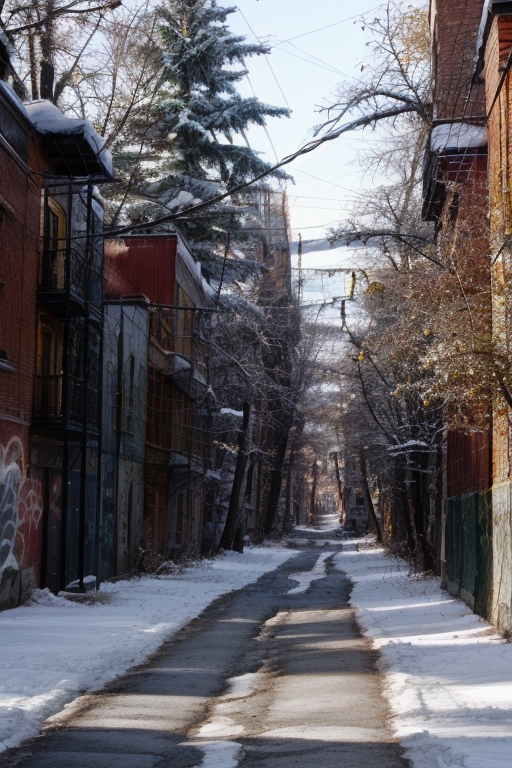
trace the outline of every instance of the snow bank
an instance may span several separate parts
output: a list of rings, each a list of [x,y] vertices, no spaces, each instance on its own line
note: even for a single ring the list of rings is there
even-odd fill
[[[0,752],[38,733],[42,721],[83,692],[97,690],[133,666],[141,663],[179,629],[199,614],[217,597],[254,582],[263,574],[276,568],[296,553],[276,547],[257,547],[249,549],[242,555],[230,552],[212,561],[204,561],[180,574],[153,578],[148,576],[128,581],[102,585],[98,601],[92,604],[70,602],[45,590],[35,591],[31,605],[0,613],[0,634],[2,649],[0,656]]]
[[[487,146],[488,141],[487,134],[487,128],[483,126],[477,126],[466,123],[452,123],[434,126],[431,136],[431,148],[432,152],[443,152],[449,150],[462,151],[466,149],[476,148]]]
[[[464,603],[441,590],[438,579],[417,578],[409,575],[408,566],[402,561],[385,555],[382,550],[365,548],[367,542],[344,543],[344,551],[335,558],[336,567],[346,572],[355,583],[350,602],[357,607],[358,622],[381,651],[387,681],[386,692],[393,714],[393,726],[415,768],[447,768],[453,766],[468,768],[509,768],[512,754],[512,646],[504,641],[489,624],[473,614]]]

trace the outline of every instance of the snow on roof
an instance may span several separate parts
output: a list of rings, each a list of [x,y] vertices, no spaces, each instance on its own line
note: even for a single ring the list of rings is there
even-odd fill
[[[30,122],[30,119],[24,104],[21,101],[7,82],[0,80],[0,90],[5,96],[15,107],[17,111],[21,112],[23,116],[26,120]]]
[[[42,135],[63,135],[83,137],[88,142],[92,149],[97,155],[99,160],[107,173],[112,176],[113,174],[112,159],[109,151],[103,148],[104,140],[87,120],[67,117],[52,102],[45,100],[36,100],[26,104],[25,108],[30,120],[38,132]]]
[[[482,147],[487,145],[488,141],[486,127],[472,125],[465,123],[452,123],[435,126],[432,132],[431,139],[431,151],[438,153],[450,150],[462,151],[466,149]]]

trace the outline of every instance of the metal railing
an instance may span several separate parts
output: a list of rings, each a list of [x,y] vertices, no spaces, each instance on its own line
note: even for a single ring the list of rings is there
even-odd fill
[[[81,252],[73,248],[69,251],[65,249],[47,251],[42,253],[42,264],[40,284],[40,288],[45,291],[66,292],[67,287],[68,269],[69,271],[69,290],[84,299],[88,297],[93,305],[100,305],[102,298],[102,279],[100,271],[92,266]]]
[[[85,410],[85,397],[87,397],[87,425],[93,428],[98,427],[99,417],[99,394],[97,390],[87,385],[81,380],[70,376],[66,377],[59,375],[35,375],[33,416],[37,419],[52,421],[71,421],[79,425],[83,422]],[[62,394],[67,383],[67,406]]]

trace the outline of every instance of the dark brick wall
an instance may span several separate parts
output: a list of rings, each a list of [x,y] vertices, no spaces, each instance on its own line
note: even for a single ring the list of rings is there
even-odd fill
[[[31,411],[32,385],[35,357],[35,321],[40,211],[40,190],[30,177],[13,159],[5,148],[0,145],[0,195],[8,203],[0,214],[0,278],[5,285],[0,291],[0,349],[5,351],[8,363],[12,365],[14,371],[0,370],[0,413],[29,422]]]
[[[0,548],[0,609],[14,606],[26,597],[30,588],[39,585],[43,520],[42,488],[39,479],[30,476],[30,445],[29,424],[31,416],[33,377],[36,353],[36,297],[39,255],[39,235],[42,176],[33,172],[16,156],[3,137],[0,141],[0,279],[3,285],[0,289],[0,412]],[[43,161],[31,138],[29,161],[40,167]]]
[[[459,118],[464,114],[466,118],[485,115],[485,97],[482,85],[477,85],[470,89],[476,45],[477,34],[483,7],[483,0],[437,0],[431,4],[432,42],[432,60],[434,84],[434,118],[438,120]],[[467,105],[466,100],[470,93]]]

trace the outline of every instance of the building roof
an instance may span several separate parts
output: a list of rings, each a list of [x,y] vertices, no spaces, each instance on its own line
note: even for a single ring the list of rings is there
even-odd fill
[[[104,140],[87,120],[67,117],[52,102],[45,100],[37,100],[25,104],[24,108],[29,119],[40,136],[53,164],[56,175],[61,176],[86,177],[93,178],[97,181],[113,179],[113,172],[111,155],[104,147]]]

